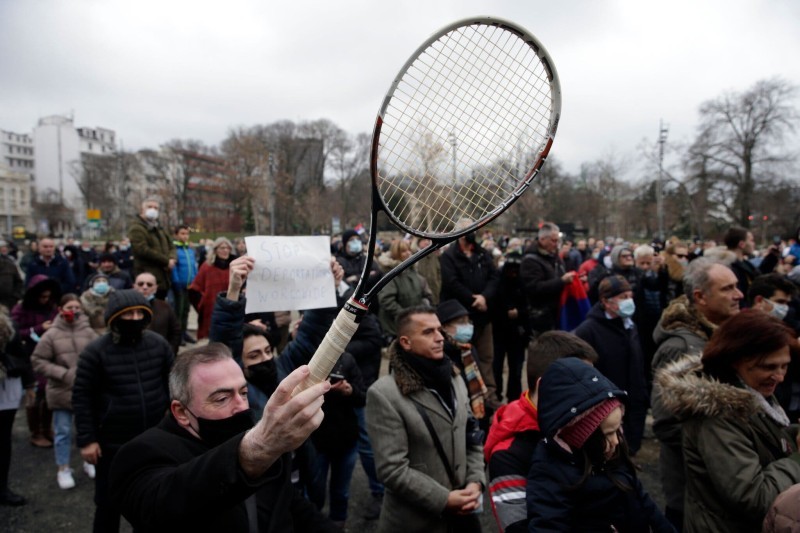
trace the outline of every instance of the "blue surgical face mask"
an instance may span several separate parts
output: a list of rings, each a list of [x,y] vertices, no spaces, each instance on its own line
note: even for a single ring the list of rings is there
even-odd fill
[[[618,309],[617,314],[621,317],[625,318],[629,318],[633,316],[635,312],[636,308],[635,304],[633,299],[624,299],[618,301]]]
[[[100,295],[104,295],[108,292],[109,288],[109,286],[107,282],[98,282],[93,285],[93,290],[96,294]]]
[[[780,320],[783,320],[787,313],[788,313],[789,307],[787,304],[783,304],[775,302],[770,300],[771,305],[772,303],[772,308],[770,311],[770,315],[774,316]]]
[[[468,343],[472,338],[474,332],[474,328],[473,324],[460,324],[456,326],[456,331],[453,337],[456,342],[463,343]]]
[[[348,241],[347,246],[348,252],[353,255],[361,253],[363,249],[363,245],[360,239],[355,238]]]

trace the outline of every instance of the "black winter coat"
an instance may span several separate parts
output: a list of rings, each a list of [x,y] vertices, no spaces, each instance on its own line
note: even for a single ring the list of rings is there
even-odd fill
[[[77,431],[77,443],[80,448],[97,441],[103,447],[117,448],[137,435],[154,426],[163,418],[169,406],[168,376],[173,362],[173,351],[167,342],[158,334],[145,330],[138,345],[114,344],[111,333],[107,333],[89,344],[80,356],[73,392],[72,401]]]
[[[520,279],[528,301],[528,308],[530,319],[530,327],[533,331],[542,332],[556,329],[558,322],[558,313],[561,294],[565,284],[561,278],[565,272],[564,264],[559,257],[539,251],[538,245],[535,243],[526,250],[520,266]]]
[[[355,408],[364,407],[366,403],[366,388],[362,379],[360,370],[354,358],[348,352],[344,352],[332,371],[332,374],[342,375],[352,387],[353,393],[347,396],[331,391],[325,394],[323,408],[325,416],[320,426],[311,436],[312,442],[318,451],[332,455],[340,455],[353,448],[357,443],[359,432],[358,420],[356,415]]]
[[[285,454],[259,480],[249,480],[238,464],[238,449],[243,433],[212,449],[179,426],[171,415],[167,415],[156,427],[150,429],[123,447],[115,457],[110,474],[111,497],[119,506],[124,517],[138,530],[152,532],[192,531],[197,532],[249,532],[249,524],[245,500],[254,494],[258,515],[258,532],[328,532],[339,531],[290,485],[291,461],[289,454]]]
[[[636,327],[626,331],[622,318],[607,319],[601,303],[596,303],[588,314],[585,321],[576,328],[573,333],[588,343],[597,351],[599,358],[595,366],[599,371],[616,385],[628,392],[628,404],[643,403],[645,408],[648,401],[641,345]]]
[[[469,258],[460,249],[457,242],[449,246],[440,256],[440,260],[442,284],[440,300],[456,299],[469,311],[471,320],[477,329],[489,323],[490,317],[488,312],[480,312],[473,308],[473,294],[480,294],[484,296],[488,307],[495,298],[500,280],[499,272],[495,266],[490,253],[477,246]]]
[[[621,461],[595,468],[583,485],[578,486],[585,470],[584,455],[580,452],[574,453],[563,448],[555,438],[560,430],[604,400],[615,397],[626,403],[626,394],[593,367],[574,357],[555,361],[545,373],[540,384],[539,425],[545,438],[537,444],[527,481],[526,498],[530,532],[603,532],[612,531],[612,526],[621,532],[673,532],[674,528],[667,521],[642,486],[635,473]],[[626,491],[619,488],[609,476],[632,488]]]

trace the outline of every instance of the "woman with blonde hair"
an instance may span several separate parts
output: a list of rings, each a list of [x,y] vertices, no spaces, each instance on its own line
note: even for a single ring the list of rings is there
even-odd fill
[[[232,259],[233,246],[227,238],[219,237],[214,242],[207,256],[206,260],[201,266],[189,289],[189,297],[198,314],[198,339],[208,338],[212,312],[218,294],[227,290],[229,274],[229,266]]]
[[[411,307],[431,302],[426,283],[413,267],[407,269],[394,278],[378,293],[379,307],[378,315],[384,335],[391,338],[396,337],[396,324],[397,318],[402,310]],[[391,244],[389,251],[379,257],[378,262],[383,272],[387,272],[412,255],[410,242],[404,239],[394,239]]]

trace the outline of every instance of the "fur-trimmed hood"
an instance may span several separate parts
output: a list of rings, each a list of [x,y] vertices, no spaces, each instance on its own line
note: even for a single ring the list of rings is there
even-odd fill
[[[738,260],[738,258],[735,252],[731,251],[725,246],[717,246],[708,249],[703,252],[703,257],[704,257],[714,262],[722,264],[729,267]]]
[[[706,341],[710,338],[717,326],[710,322],[700,313],[695,308],[688,300],[686,296],[682,295],[671,302],[669,306],[663,312],[662,317],[654,333],[654,338],[657,344],[663,342],[664,338],[676,332],[681,329],[686,329]]]
[[[396,339],[390,346],[389,349],[391,355],[390,362],[390,370],[401,393],[406,396],[418,391],[427,390],[423,379],[400,355],[400,346]],[[452,375],[457,376],[461,373],[456,366],[452,364]]]
[[[674,362],[669,363],[655,373],[655,379],[662,391],[660,399],[664,409],[681,418],[699,417],[704,418],[734,418],[745,419],[757,413],[760,408],[754,396],[745,389],[721,382],[702,373],[703,367],[700,356],[696,354],[689,354]]]

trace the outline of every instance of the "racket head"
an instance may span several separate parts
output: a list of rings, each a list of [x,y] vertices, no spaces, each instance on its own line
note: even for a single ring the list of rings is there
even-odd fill
[[[370,164],[373,183],[373,200],[400,229],[419,237],[449,241],[483,226],[500,214],[524,192],[547,157],[560,119],[561,105],[560,82],[553,62],[543,45],[529,32],[513,23],[495,17],[478,17],[455,22],[437,31],[414,52],[395,78],[380,108],[374,129]]]

